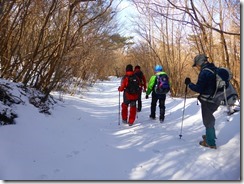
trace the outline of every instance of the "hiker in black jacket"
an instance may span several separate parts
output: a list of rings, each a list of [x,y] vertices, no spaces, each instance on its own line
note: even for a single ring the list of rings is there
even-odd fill
[[[203,146],[215,149],[217,148],[216,145],[215,141],[216,137],[215,132],[215,118],[212,114],[218,109],[219,105],[220,104],[215,104],[209,97],[213,94],[214,94],[216,86],[216,78],[215,74],[205,68],[208,68],[214,71],[215,71],[216,67],[213,63],[208,62],[208,57],[204,54],[199,54],[194,58],[194,62],[193,67],[196,67],[200,72],[198,78],[197,84],[193,84],[188,76],[185,80],[185,84],[189,86],[190,89],[200,94],[197,99],[201,102],[202,117],[203,123],[206,129],[206,135],[202,135],[203,141],[198,142],[202,146]]]
[[[146,80],[145,76],[141,70],[141,67],[138,65],[136,65],[134,69],[134,73],[140,80],[140,89],[138,97],[137,112],[140,112],[142,108],[142,102],[141,97],[142,91],[145,92],[146,92],[147,87],[146,84]]]

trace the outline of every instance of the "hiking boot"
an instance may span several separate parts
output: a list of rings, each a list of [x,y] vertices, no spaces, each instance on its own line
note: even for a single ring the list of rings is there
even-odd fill
[[[159,121],[160,119],[160,123],[163,123],[164,121],[164,117],[160,117]]]
[[[201,146],[208,147],[212,149],[217,149],[217,147],[215,146],[210,146],[204,141],[200,141],[199,143]]]
[[[122,120],[122,123],[127,124],[127,120]]]
[[[131,125],[132,127],[133,123],[128,123],[130,127]]]
[[[160,123],[163,123],[164,121],[165,120],[160,118],[159,121],[160,119]]]
[[[202,139],[206,142],[206,135],[202,135]]]
[[[149,117],[154,120],[156,119],[155,116],[150,115]]]

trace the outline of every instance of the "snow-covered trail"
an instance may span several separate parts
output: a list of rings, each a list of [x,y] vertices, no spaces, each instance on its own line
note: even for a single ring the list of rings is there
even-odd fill
[[[149,120],[151,98],[146,100],[143,95],[143,107],[136,120],[135,124],[131,127],[122,124],[118,126],[119,104],[119,93],[117,89],[121,80],[111,77],[110,81],[100,82],[81,95],[64,95],[64,103],[59,102],[54,108],[51,116],[42,115],[30,104],[19,106],[17,110],[19,114],[16,125],[0,127],[0,175],[0,179],[5,180],[236,180],[240,179],[240,114],[236,112],[227,123],[223,106],[216,113],[217,151],[201,147],[198,143],[204,131],[201,119],[200,105],[197,105],[196,99],[187,99],[181,140],[179,136],[182,123],[182,113],[184,100],[168,97],[166,101],[166,115],[164,124],[160,124],[158,120]],[[58,93],[52,94],[58,98]],[[122,92],[120,101],[122,103]]]

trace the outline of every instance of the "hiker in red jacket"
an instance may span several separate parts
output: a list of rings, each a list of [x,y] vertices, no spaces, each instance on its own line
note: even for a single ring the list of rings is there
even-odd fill
[[[137,78],[133,71],[133,66],[130,64],[126,66],[126,73],[124,76],[121,81],[121,85],[119,86],[118,91],[122,92],[123,90],[123,101],[121,105],[122,109],[122,113],[121,111],[122,117],[122,121],[123,123],[127,123],[127,117],[128,119],[128,123],[130,126],[134,123],[136,115],[136,102],[138,99],[138,93],[140,89],[139,86],[140,83],[138,77]],[[130,105],[130,109],[129,118],[128,117],[128,108]]]
[[[142,102],[141,97],[142,91],[145,92],[146,92],[147,87],[146,84],[146,80],[145,76],[141,70],[140,66],[139,65],[135,66],[134,71],[134,72],[136,75],[140,80],[140,90],[138,96],[138,101],[137,112],[140,112],[142,108]]]

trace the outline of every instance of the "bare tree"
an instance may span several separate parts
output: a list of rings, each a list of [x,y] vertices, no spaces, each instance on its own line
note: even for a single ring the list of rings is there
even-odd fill
[[[176,80],[172,82],[173,86],[173,95],[177,95],[179,91],[178,86],[181,86],[182,80],[186,75],[194,76],[190,70],[188,62],[191,60],[191,64],[194,56],[199,53],[205,53],[210,57],[210,61],[216,62],[218,66],[228,67],[230,70],[235,72],[233,80],[238,91],[240,90],[238,82],[241,75],[236,71],[236,66],[240,66],[240,51],[237,45],[232,41],[235,40],[239,43],[240,37],[240,3],[237,1],[228,1],[218,0],[217,3],[209,0],[191,0],[187,1],[183,0],[175,1],[169,0],[165,1],[159,0],[154,0],[150,1],[150,6],[148,5],[149,1],[143,0],[132,0],[141,16],[145,15],[151,18],[151,27],[149,28],[144,24],[137,27],[138,32],[142,33],[142,31],[146,32],[153,27],[154,32],[157,32],[156,36],[150,37],[150,42],[157,43],[153,47],[163,64],[172,75],[171,77],[177,74]],[[149,39],[144,35],[143,39],[149,43]],[[231,28],[234,24],[235,29]],[[230,53],[231,49],[233,53]]]
[[[101,73],[101,63],[105,63],[106,59],[111,58],[113,51],[124,46],[126,41],[121,37],[115,41],[114,38],[116,31],[112,21],[116,12],[112,8],[113,0],[99,0],[91,2],[84,0],[52,0],[48,1],[44,0],[21,0],[19,1],[1,1],[0,8],[1,6],[0,22],[2,26],[0,28],[0,38],[1,44],[0,49],[0,76],[7,79],[11,79],[17,82],[21,82],[41,90],[47,95],[42,99],[45,100],[51,91],[55,88],[60,87],[67,81],[76,76],[77,83],[82,80],[95,81],[98,75],[106,75]]]

